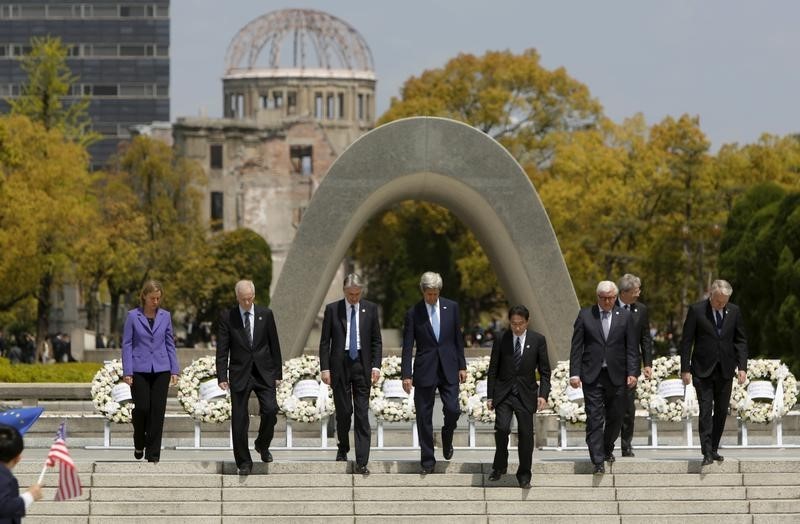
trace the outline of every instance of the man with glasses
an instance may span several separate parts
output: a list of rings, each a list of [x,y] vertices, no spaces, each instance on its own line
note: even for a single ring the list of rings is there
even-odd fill
[[[583,389],[587,419],[586,426],[586,440],[595,475],[605,473],[604,462],[614,462],[614,444],[620,432],[625,387],[632,388],[636,386],[640,366],[636,334],[630,312],[615,305],[619,289],[613,281],[601,281],[596,288],[597,304],[581,309],[575,321],[570,353],[570,386]]]
[[[640,351],[643,364],[643,374],[646,379],[650,379],[652,375],[653,346],[647,307],[642,303],[638,301],[641,289],[641,279],[633,274],[625,274],[618,280],[619,294],[616,305],[630,312],[634,323],[634,329],[637,336],[637,347]],[[632,440],[634,431],[636,390],[632,388],[625,388],[625,401],[621,429],[621,448],[623,457],[633,457]]]

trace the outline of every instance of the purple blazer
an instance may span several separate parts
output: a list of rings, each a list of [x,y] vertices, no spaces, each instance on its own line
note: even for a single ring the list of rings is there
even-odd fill
[[[122,344],[122,363],[124,376],[131,376],[136,372],[158,372],[169,371],[173,375],[178,375],[179,371],[173,335],[170,313],[162,308],[157,310],[152,330],[141,308],[136,308],[129,311],[124,326]]]

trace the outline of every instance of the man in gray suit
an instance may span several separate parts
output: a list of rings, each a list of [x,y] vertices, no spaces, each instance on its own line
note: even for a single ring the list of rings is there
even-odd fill
[[[371,386],[379,379],[382,354],[382,344],[377,305],[362,298],[363,285],[359,275],[350,274],[345,277],[343,285],[344,299],[330,303],[325,308],[319,350],[322,382],[332,386],[336,413],[338,448],[336,461],[346,461],[349,450],[349,433],[352,416],[355,412],[354,434],[356,457],[356,474],[369,475],[367,464],[369,456],[371,433],[369,418],[369,399]]]
[[[640,366],[638,355],[637,340],[630,312],[614,305],[619,291],[615,282],[601,280],[596,289],[598,304],[581,309],[575,321],[570,354],[570,385],[574,388],[583,387],[587,418],[586,429],[586,439],[595,474],[605,473],[604,460],[612,463],[615,459],[613,452],[615,442],[619,435],[624,398],[624,387],[632,388],[636,386]]]

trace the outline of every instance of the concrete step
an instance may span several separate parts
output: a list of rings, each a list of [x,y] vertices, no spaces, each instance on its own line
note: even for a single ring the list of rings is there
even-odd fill
[[[233,463],[201,460],[151,463],[110,461],[76,462],[85,490],[78,500],[54,503],[56,474],[51,473],[46,482],[45,501],[36,502],[24,522],[29,523],[180,522],[247,522],[392,522],[417,518],[430,522],[530,522],[563,523],[587,520],[595,523],[670,522],[706,523],[711,521],[758,524],[800,521],[800,460],[796,454],[774,459],[732,459],[701,469],[697,460],[634,459],[612,463],[604,476],[592,475],[587,460],[553,460],[533,463],[533,489],[520,491],[514,476],[516,465],[510,463],[509,472],[496,482],[488,480],[491,464],[475,462],[438,462],[436,474],[420,476],[417,461],[372,460],[370,477],[352,474],[353,462],[317,461],[280,461],[255,464],[252,476],[236,476]],[[14,471],[23,489],[38,477],[40,465],[23,461]]]

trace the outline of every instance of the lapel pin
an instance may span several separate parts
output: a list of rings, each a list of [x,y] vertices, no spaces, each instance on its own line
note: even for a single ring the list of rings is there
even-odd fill
[[[264,319],[262,318],[264,317],[259,316],[258,319],[259,321]]]
[[[362,314],[363,313],[367,312],[366,311],[365,307],[364,309],[361,309]]]
[[[445,310],[447,309],[447,306],[442,306],[442,309]]]

